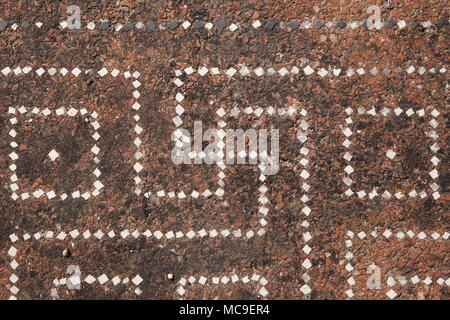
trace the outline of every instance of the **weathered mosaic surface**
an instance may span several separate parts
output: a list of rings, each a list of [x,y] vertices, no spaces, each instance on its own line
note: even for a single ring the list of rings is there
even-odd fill
[[[0,1],[0,256],[0,299],[448,299],[450,280],[449,256],[448,163],[448,7],[444,1],[282,1],[33,1],[5,1]]]

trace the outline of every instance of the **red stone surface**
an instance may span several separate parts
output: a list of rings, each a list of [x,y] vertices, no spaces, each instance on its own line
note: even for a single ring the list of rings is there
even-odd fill
[[[118,2],[4,1],[0,2],[0,21],[8,21],[8,27],[0,32],[0,69],[11,67],[8,75],[0,74],[0,299],[51,299],[52,280],[64,278],[68,265],[80,265],[82,277],[108,275],[108,283],[82,284],[82,290],[68,290],[64,284],[57,288],[59,299],[348,299],[348,278],[354,276],[353,299],[389,299],[385,292],[394,289],[398,299],[449,299],[448,284],[437,284],[438,278],[449,279],[448,211],[448,72],[439,72],[443,68],[449,69],[448,7],[444,1],[312,1],[210,1],[180,2],[123,0]],[[183,126],[192,132],[193,122],[201,119],[205,128],[218,126],[217,106],[229,111],[234,107],[286,108],[294,104],[307,111],[307,116],[240,115],[236,118],[225,116],[228,128],[279,128],[281,171],[266,180],[269,200],[266,233],[249,239],[219,236],[172,239],[141,236],[144,231],[237,230],[259,230],[259,169],[254,165],[228,165],[223,196],[182,200],[135,195],[133,102],[139,101],[143,159],[142,190],[217,190],[217,165],[172,165],[170,158],[177,91],[185,95]],[[11,199],[10,129],[18,128],[19,157],[16,171],[22,185],[45,189],[51,185],[63,190],[92,185],[92,128],[80,117],[64,118],[53,115],[60,106],[98,112],[101,183],[105,185],[98,198],[61,200]],[[396,199],[346,197],[343,180],[346,165],[343,130],[348,108],[353,108],[352,140],[353,192],[370,185],[406,194],[412,188],[427,188],[428,197]],[[279,22],[306,21],[339,22],[365,21],[370,15],[365,11],[369,5],[380,5],[382,20],[406,20],[407,27],[375,30],[340,28],[281,29]],[[236,32],[179,27],[174,30],[99,30],[102,19],[114,24],[184,21],[225,22],[240,25]],[[51,109],[54,113],[47,119],[36,117],[25,125],[11,125],[8,107]],[[212,285],[212,277],[258,275],[267,279],[267,297],[259,294],[263,285],[254,281]],[[432,110],[438,110],[436,133],[439,178],[430,178],[433,140],[424,134],[431,130]],[[83,26],[81,30],[60,29],[70,3],[81,7]],[[308,159],[310,216],[302,214],[302,158]],[[183,87],[174,86],[175,71],[190,67],[220,68],[220,76],[182,73]],[[253,70],[274,68],[276,75],[227,76],[224,72],[233,66],[239,71],[242,64]],[[364,75],[334,77],[317,75],[318,69],[330,67],[344,70],[364,68]],[[381,268],[381,289],[367,289],[367,267],[374,263]],[[100,228],[105,234],[102,239],[67,236],[63,241],[55,239],[60,232],[74,231],[95,233]],[[416,275],[422,282],[388,286],[387,278],[403,276],[410,279]],[[137,286],[130,282],[114,286],[111,277],[132,278],[138,273],[144,280]],[[309,125],[307,142],[302,145],[297,138],[302,119]],[[54,231],[53,239],[23,240],[24,234],[44,233]],[[54,148],[64,151],[60,161],[53,165],[46,154]],[[177,291],[179,279],[194,276],[197,282],[185,285],[183,297]],[[124,71],[139,72],[139,89],[123,76]],[[399,117],[382,117],[383,107],[404,109]],[[96,74],[104,67],[110,72],[115,68],[122,72],[117,78]],[[278,75],[278,69],[299,66],[299,74]],[[357,115],[358,107],[377,109],[377,116]],[[15,259],[19,266],[13,272],[9,252],[12,245],[18,250]],[[13,75],[16,66],[33,68],[29,75]],[[398,240],[396,232],[414,230],[415,237]],[[51,67],[70,70],[66,76],[47,74]],[[438,199],[432,198],[429,186],[434,181],[440,186]],[[385,150],[394,146],[397,153],[395,161],[387,161]],[[404,114],[409,109],[426,111],[424,118]],[[131,234],[124,239],[119,233],[124,230],[141,232],[137,239]],[[352,272],[346,270],[348,250],[353,253]],[[21,26],[24,21],[44,23],[41,28]],[[269,19],[278,23],[272,31],[263,28]],[[350,250],[346,245],[349,230],[355,233]],[[309,64],[316,72],[308,77],[302,70]],[[33,114],[15,114],[20,123]],[[201,275],[209,278],[206,286],[197,283]],[[310,151],[305,158],[299,152],[303,145]],[[257,19],[263,24],[257,30],[250,25]],[[76,67],[84,72],[77,77],[70,73]],[[95,22],[96,30],[87,30],[86,23]],[[309,270],[302,265],[307,258],[313,264]],[[393,70],[387,77],[381,73],[383,67]],[[40,77],[35,73],[41,66],[47,72]],[[394,234],[387,238],[381,235],[387,228]],[[368,235],[364,240],[355,235],[362,230]],[[374,66],[379,70],[376,77],[368,73]],[[15,284],[10,279],[12,272],[20,279]],[[431,21],[433,28],[423,28],[424,21]],[[65,248],[70,248],[70,258],[62,255]],[[307,294],[301,291],[305,284],[312,290]],[[422,65],[428,71],[421,76],[418,70]],[[113,229],[116,234],[112,240],[106,233]],[[309,232],[313,238],[305,242],[304,233]],[[303,249],[306,244],[313,250],[307,255]],[[429,276],[434,281],[429,285],[422,283]],[[409,75],[406,71],[412,64],[416,70]],[[140,92],[138,100],[132,96],[135,90]],[[12,244],[10,234],[20,238]],[[435,241],[432,236],[436,231],[441,236]],[[378,229],[377,239],[369,234]],[[417,239],[422,230],[427,238]],[[21,289],[14,296],[12,286]],[[17,22],[18,30],[10,29]],[[310,279],[301,278],[307,272]]]

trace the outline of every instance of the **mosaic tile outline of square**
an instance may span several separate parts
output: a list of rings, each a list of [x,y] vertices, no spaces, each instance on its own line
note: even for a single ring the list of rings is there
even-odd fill
[[[428,147],[432,152],[431,162],[434,168],[428,173],[434,181],[439,175],[437,168],[442,161],[435,155],[440,148],[436,141],[439,139],[439,135],[434,131],[440,124],[436,119],[440,114],[433,106],[426,110],[422,109],[415,111],[410,107],[405,113],[409,118],[415,114],[419,117],[423,117],[428,111],[433,118],[429,122],[432,131],[429,133],[423,132],[434,142]],[[348,164],[343,170],[344,174],[343,182],[348,188],[344,193],[348,198],[355,194],[351,187],[354,182],[350,177],[354,170],[350,163],[353,157],[349,150],[352,143],[349,138],[355,133],[348,127],[354,123],[351,116],[354,110],[349,107],[345,111],[348,116],[346,119],[346,126],[341,126],[341,131],[345,138],[342,144],[347,150],[343,156]],[[375,187],[368,193],[363,189],[357,191],[356,194],[360,199],[364,198],[368,195],[371,200],[379,195]],[[423,199],[429,196],[425,190],[417,191],[414,189],[406,191],[411,199],[419,196]],[[441,196],[438,191],[441,187],[435,182],[431,182],[430,187],[433,192],[432,195],[435,200],[439,199]],[[361,107],[357,109],[359,114],[367,114],[374,117],[378,115],[374,106],[368,112],[365,107]],[[392,198],[392,192],[385,189],[381,196],[387,200]],[[382,116],[387,117],[392,113],[390,108],[384,107],[381,111]],[[386,150],[386,157],[392,160],[396,154],[392,149]],[[405,111],[397,106],[393,111],[395,116],[399,116]],[[407,197],[401,192],[398,192],[393,195],[400,201]]]
[[[135,113],[133,117],[135,122],[134,129],[136,136],[134,143],[137,149],[134,155],[133,164],[133,168],[136,174],[134,181],[136,185],[135,193],[139,195],[141,191],[140,187],[143,182],[139,175],[143,168],[139,160],[144,157],[141,138],[144,133],[144,129],[139,125],[140,117],[138,113],[141,107],[138,100],[140,96],[138,89],[141,85],[138,79],[141,74],[137,71],[134,72],[126,71],[122,73],[125,79],[130,79],[135,89],[132,94],[132,104],[131,108]],[[63,67],[58,69],[53,67],[46,69],[40,67],[34,70],[39,79],[47,72],[53,80],[58,74],[64,77],[71,74],[77,79],[82,72],[77,66],[71,71]],[[24,75],[33,76],[33,68],[29,66],[22,67],[18,66],[13,69],[6,67],[0,71],[5,77],[11,74],[15,76]],[[122,72],[115,68],[110,72],[104,66],[96,72],[102,78],[108,74],[115,78]],[[44,195],[50,200],[56,198],[56,193],[51,191],[45,193],[41,190],[36,192],[36,197],[38,198]],[[95,191],[103,188],[100,180],[95,187],[94,195],[99,195]],[[14,152],[9,155],[12,161],[17,160],[17,154]],[[86,200],[89,199],[91,194],[85,193],[80,197]],[[20,197],[13,191],[12,197],[15,201]],[[91,69],[86,69],[84,74],[90,74],[95,71]],[[73,198],[80,198],[79,191],[72,195]],[[73,114],[76,110],[73,108],[66,112]],[[95,125],[94,130],[99,125],[95,119],[93,122]],[[51,111],[47,109],[43,109],[44,115]],[[62,194],[62,200],[67,199],[67,195]],[[100,151],[97,146],[92,152],[96,151],[97,153]],[[11,124],[14,125],[14,120],[10,119]],[[27,195],[21,194],[22,199],[24,195],[27,200]],[[18,185],[12,188],[18,190]],[[100,175],[101,171],[95,171]],[[98,114],[93,112],[94,115],[98,116]],[[101,136],[93,134],[99,138]],[[97,141],[95,137],[93,136],[94,140]],[[20,109],[24,107],[18,109],[21,114]],[[10,107],[10,114],[12,110]]]
[[[15,172],[16,168],[16,162],[19,158],[18,154],[14,151],[19,146],[16,142],[17,133],[13,127],[8,134],[13,139],[10,143],[13,151],[9,155],[12,162],[9,168],[11,171],[11,175],[10,179],[12,183],[10,187],[13,193],[11,196],[15,201],[19,196],[15,193],[20,190],[18,178]],[[96,179],[99,179],[101,173],[100,172],[97,167],[101,160],[97,156],[100,151],[96,143],[100,137],[97,131],[100,127],[99,123],[97,121],[98,116],[95,111],[83,120],[87,121],[94,129],[95,133],[91,136],[94,142],[91,151],[94,155],[93,161],[95,166],[95,168],[92,173]],[[34,198],[38,199],[45,194],[49,200],[50,200],[58,196],[63,200],[69,197],[66,193],[56,192],[52,189],[46,192],[41,189],[37,189],[30,192],[31,193],[25,192],[20,193],[20,198],[24,200],[30,199],[30,193]],[[90,196],[98,196],[103,186],[100,180],[97,180],[93,184],[94,188],[92,192],[75,190],[70,195],[75,199],[81,197],[86,200],[90,198]],[[66,116],[73,117],[79,113],[84,116],[88,113],[84,108],[79,110],[72,108],[66,112],[63,106],[54,112],[58,116]],[[17,120],[16,115],[16,111],[18,111],[20,115],[26,115],[28,111],[24,106],[19,108],[9,107],[9,113],[13,116],[10,120],[11,125],[20,125],[20,121]],[[36,116],[42,116],[46,117],[51,115],[53,113],[47,108],[41,111],[36,107],[30,112]],[[59,155],[54,149],[49,153],[49,157],[54,161]],[[31,118],[34,116],[30,115],[27,117]]]

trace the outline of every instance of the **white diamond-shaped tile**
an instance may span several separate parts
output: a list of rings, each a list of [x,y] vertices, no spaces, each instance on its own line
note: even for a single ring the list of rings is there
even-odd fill
[[[139,276],[141,275],[136,275],[131,281],[137,286],[143,282],[143,279]]]
[[[301,290],[303,294],[308,295],[312,291],[310,287],[309,286],[305,284],[306,285],[304,285],[299,289]]]
[[[258,28],[261,26],[261,22],[258,20],[254,21],[252,24],[253,28],[257,29]]]
[[[386,294],[390,299],[394,299],[397,295],[397,293],[392,289],[390,289]]]
[[[312,69],[309,65],[303,69],[304,73],[309,76],[310,75],[314,73],[314,69]]]

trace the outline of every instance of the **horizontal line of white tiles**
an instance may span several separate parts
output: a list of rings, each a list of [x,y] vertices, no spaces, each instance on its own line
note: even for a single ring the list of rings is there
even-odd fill
[[[68,69],[64,67],[49,67],[15,66],[5,66],[1,67],[0,71],[1,75],[6,76],[18,76],[22,74],[26,75],[30,74],[35,73],[40,77],[46,74],[53,76],[59,75],[63,76],[70,75],[77,77],[84,72],[84,73],[89,75],[95,73],[95,70],[91,68],[83,70],[77,67],[72,69]],[[104,77],[109,74],[114,77],[121,75],[126,79],[137,79],[132,82],[135,88],[137,88],[142,84],[137,80],[141,76],[140,72],[136,71],[135,72],[125,71],[123,72],[115,68],[111,68],[109,71],[105,66],[96,72],[100,77]]]
[[[309,30],[307,29],[319,30],[323,28],[354,29],[360,28],[374,30],[380,30],[386,28],[395,28],[402,29],[417,23],[409,21],[401,20],[376,21],[370,26],[367,21],[327,21],[323,22],[316,19],[312,21],[304,20],[305,21],[295,20],[288,22],[283,21],[279,22],[270,20],[252,20],[241,22],[226,22],[222,20],[217,22],[187,21],[183,21],[145,22],[140,21],[135,23],[131,22],[119,23],[112,24],[105,20],[101,21],[82,21],[81,29],[94,30],[113,30],[117,32],[124,31],[130,31],[134,29],[143,31],[166,30],[173,31],[179,28],[186,30],[206,29],[210,30],[214,28],[217,30],[234,32],[241,29],[269,30],[278,29],[290,31],[298,29]],[[23,22],[12,22],[2,21],[0,24],[0,30],[26,30],[32,28],[37,28],[39,29],[47,27],[41,21],[31,23],[27,21]],[[426,29],[432,29],[436,27],[430,20],[417,22]],[[67,21],[63,20],[59,24],[60,29],[70,29]]]
[[[84,240],[91,239],[123,239],[152,238],[156,238],[157,240],[186,238],[190,239],[198,237],[202,238],[207,237],[215,238],[216,237],[232,237],[241,238],[239,237],[251,238],[256,235],[261,236],[265,234],[264,228],[260,228],[259,230],[255,229],[256,232],[251,229],[244,234],[241,229],[232,230],[228,229],[218,230],[215,229],[209,230],[202,229],[198,231],[190,230],[186,232],[178,231],[174,231],[162,232],[158,230],[153,232],[149,230],[142,232],[135,230],[131,230],[125,229],[121,231],[115,231],[111,229],[103,231],[99,229],[91,232],[90,230],[81,231],[75,229],[67,233],[63,231],[59,232],[47,231],[32,233],[25,233],[21,236],[22,240],[14,233],[9,236],[10,240],[14,243],[18,241],[39,240],[43,241],[48,240],[63,241],[69,239],[80,239]],[[266,225],[267,221],[262,217],[261,225]]]
[[[73,284],[75,283],[80,285],[80,291],[82,282],[89,285],[93,285],[97,283],[102,286],[111,283],[115,286],[132,284],[136,287],[134,293],[138,296],[142,294],[142,290],[138,286],[144,281],[140,275],[138,274],[133,277],[121,277],[117,275],[108,277],[105,273],[97,277],[90,274],[85,277],[81,277],[77,275],[73,275],[68,278],[54,279],[53,282],[54,288],[51,289],[50,297],[55,298],[59,298],[57,288],[62,287],[66,285],[68,280]]]
[[[185,295],[185,291],[184,287],[187,285],[199,284],[203,286],[218,285],[225,285],[233,284],[239,282],[246,284],[253,282],[254,283],[258,283],[261,287],[258,293],[263,297],[267,296],[269,292],[264,287],[269,283],[267,279],[255,273],[252,275],[248,275],[240,277],[235,274],[224,275],[220,276],[209,277],[200,276],[197,278],[193,276],[185,277],[181,278],[178,282],[178,288],[176,289],[177,293],[181,296]]]
[[[357,237],[362,240],[367,239],[373,238],[374,239],[379,237],[388,239],[393,238],[397,238],[398,240],[418,238],[420,240],[430,239],[435,240],[448,240],[449,236],[449,232],[444,231],[438,232],[436,231],[427,233],[423,231],[415,232],[411,230],[406,231],[398,230],[391,231],[389,228],[384,230],[362,231],[352,232],[354,231],[348,231],[346,235],[348,238],[352,239]]]
[[[102,285],[103,285],[109,282],[113,283],[115,287],[120,284],[126,284],[131,283],[136,286],[140,285],[143,281],[139,274],[138,274],[130,279],[129,277],[125,277],[121,278],[119,275],[112,277],[113,276],[108,277],[105,273],[97,277],[88,274],[88,276],[78,279],[90,285],[97,282]],[[52,284],[57,287],[65,285],[67,281],[67,278],[63,278],[59,279],[55,279]],[[74,279],[74,276],[70,277]]]
[[[393,73],[399,74],[404,73],[408,75],[443,74],[447,73],[447,69],[443,64],[439,66],[430,68],[421,66],[393,67],[353,67],[346,69],[331,66],[319,67],[307,65],[305,66],[270,67],[266,68],[260,67],[252,68],[245,66],[241,66],[231,67],[227,69],[220,69],[217,67],[203,67],[195,68],[191,66],[181,69],[175,70],[176,79],[172,82],[179,87],[183,85],[183,81],[178,78],[184,74],[188,75],[199,74],[200,76],[224,74],[231,78],[235,76],[240,76],[245,77],[255,75],[259,77],[265,75],[272,76],[274,75],[283,77],[289,75],[293,76],[302,75],[311,76],[316,75],[322,78],[327,76],[332,77],[346,76],[348,78],[367,75],[376,76],[380,73],[386,77]]]
[[[445,284],[445,285],[450,286],[450,277],[446,280],[441,277],[436,278],[433,281],[433,277],[431,277],[426,275],[421,277],[423,278],[422,279],[416,275],[412,276],[407,276],[409,277],[403,276],[395,277],[389,276],[386,281],[386,284],[390,287],[396,286],[397,285],[402,286],[406,285],[410,283],[414,285],[425,284],[425,285],[429,285],[433,283],[436,283],[441,286]]]

